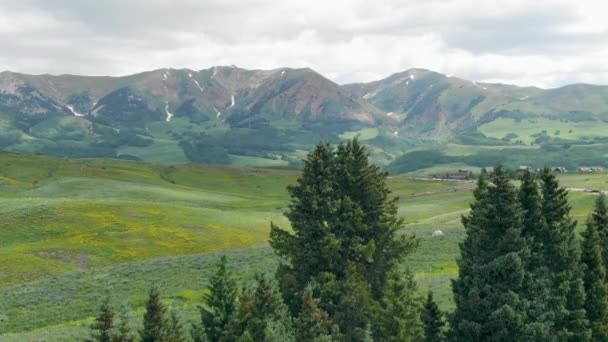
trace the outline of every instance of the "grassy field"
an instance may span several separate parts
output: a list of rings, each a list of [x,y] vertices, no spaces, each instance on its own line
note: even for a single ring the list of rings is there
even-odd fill
[[[196,311],[208,279],[220,255],[228,254],[230,267],[242,282],[249,281],[256,272],[272,275],[278,261],[266,243],[271,220],[284,227],[289,225],[282,215],[288,200],[285,186],[295,183],[297,171],[190,165],[167,166],[108,159],[57,159],[47,157],[0,153],[0,341],[69,341],[84,336],[101,299],[109,296],[118,308],[126,304],[134,326],[138,324],[147,288],[154,283],[160,284],[167,302],[181,310],[185,321],[196,319]],[[393,176],[388,181],[394,194],[400,196],[399,213],[405,220],[404,233],[415,233],[421,240],[420,248],[402,265],[412,269],[422,292],[432,288],[443,310],[453,307],[449,282],[457,273],[455,259],[458,253],[458,242],[465,236],[459,219],[468,209],[473,183],[428,181]],[[561,175],[563,185],[574,188],[608,189],[608,178],[605,174]],[[582,222],[590,210],[594,196],[581,192],[572,192],[571,197],[574,216]],[[442,237],[431,237],[432,232],[439,228],[446,234]]]
[[[597,137],[605,136],[605,134],[608,129],[608,124],[601,121],[587,121],[575,122],[551,119],[549,118],[538,118],[526,119],[520,122],[516,122],[513,118],[499,118],[487,124],[482,125],[479,129],[485,136],[501,139],[510,133],[518,132],[516,140],[521,140],[528,145],[535,139],[534,135],[544,132],[549,136],[575,140],[580,138]]]

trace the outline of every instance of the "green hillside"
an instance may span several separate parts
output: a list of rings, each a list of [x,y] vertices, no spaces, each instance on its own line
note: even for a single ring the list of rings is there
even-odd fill
[[[101,298],[110,293],[119,307],[126,298],[134,323],[139,319],[146,289],[153,282],[161,283],[165,297],[175,306],[181,307],[190,319],[195,319],[203,288],[220,254],[226,253],[233,268],[241,279],[250,279],[255,272],[273,273],[277,259],[266,245],[270,221],[288,226],[282,214],[288,199],[285,187],[295,182],[297,171],[232,167],[186,165],[170,166],[112,159],[65,159],[8,153],[0,153],[0,328],[1,340],[16,341],[31,340],[68,341],[84,334]],[[402,265],[413,268],[421,291],[432,288],[444,310],[452,306],[449,279],[457,273],[455,258],[463,233],[459,217],[467,211],[473,184],[468,182],[436,182],[397,177],[388,179],[392,192],[400,197],[399,212],[405,219],[404,231],[416,233],[421,239],[421,247]],[[577,175],[563,175],[562,182],[572,188],[608,189],[608,179],[605,174]],[[579,191],[571,193],[574,214],[579,221],[586,217],[594,197]],[[430,237],[435,229],[441,229],[446,236]]]
[[[490,166],[500,161],[511,167],[557,165],[573,168],[584,166],[608,166],[608,159],[604,151],[608,142],[608,87],[583,84],[576,84],[550,89],[470,81],[422,69],[410,69],[374,82],[338,85],[311,69],[248,70],[232,66],[219,66],[201,70],[177,69],[160,69],[122,77],[97,77],[62,75],[30,75],[8,72],[0,72],[0,150],[79,158],[102,157],[170,164],[204,163],[247,166],[298,167],[303,154],[321,139],[335,143],[357,136],[369,146],[372,160],[398,174],[438,167],[458,164],[466,168]],[[408,154],[416,151],[440,152],[449,157],[428,165],[413,165]]]

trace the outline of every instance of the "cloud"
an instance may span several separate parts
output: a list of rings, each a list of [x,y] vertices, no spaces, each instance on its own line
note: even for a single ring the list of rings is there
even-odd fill
[[[582,0],[493,1],[473,0],[379,0],[375,1],[351,0],[266,1],[262,0],[142,0],[120,1],[23,0],[0,5],[0,41],[3,47],[0,63],[3,69],[32,73],[65,73],[99,75],[121,75],[165,67],[201,69],[216,65],[236,65],[247,68],[310,67],[339,83],[370,81],[413,67],[426,68],[469,79],[551,87],[578,82],[608,84],[608,22],[602,17],[608,8],[602,1]]]

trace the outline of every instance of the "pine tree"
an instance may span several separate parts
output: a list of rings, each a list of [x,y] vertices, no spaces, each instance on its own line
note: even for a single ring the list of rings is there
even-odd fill
[[[483,173],[479,180],[471,213],[463,218],[466,236],[460,247],[461,256],[457,261],[459,268],[459,277],[452,283],[456,308],[451,318],[450,338],[456,341],[489,341],[496,340],[513,341],[526,340],[528,334],[531,329],[526,310],[528,303],[526,296],[526,270],[529,259],[529,253],[526,241],[521,235],[523,228],[523,215],[515,189],[503,168],[498,166],[492,179],[493,185],[488,185]]]
[[[349,338],[349,332],[359,331],[368,327],[369,317],[364,320],[359,319],[361,313],[372,313],[374,303],[382,298],[388,275],[403,258],[414,249],[418,241],[412,236],[397,234],[404,221],[397,216],[397,198],[391,198],[386,181],[387,174],[370,163],[364,147],[355,139],[334,149],[328,144],[320,144],[306,158],[301,176],[296,185],[288,188],[291,199],[288,212],[285,214],[290,221],[293,234],[272,225],[270,243],[276,253],[288,260],[276,270],[281,292],[293,316],[298,316],[302,302],[301,299],[308,283],[323,284],[320,278],[326,278],[335,288],[327,293],[332,292],[334,296],[331,302],[320,296],[320,306],[329,314],[334,324],[341,320],[340,331]],[[338,288],[350,289],[360,296],[356,298],[347,298],[338,291],[331,292]],[[357,319],[354,321],[337,318],[351,315]],[[353,306],[348,301],[358,300],[357,306]],[[356,310],[356,312],[344,312],[343,310]]]
[[[416,294],[416,283],[409,271],[403,275],[397,271],[393,271],[390,275],[385,289],[384,296],[379,302],[376,314],[371,326],[374,340],[379,341],[401,341],[405,342],[410,341],[421,341],[424,335],[423,324],[421,320],[422,306],[422,301]]]
[[[429,291],[424,306],[422,313],[422,319],[424,326],[424,342],[440,342],[444,341],[444,334],[443,330],[445,323],[443,319],[442,314],[434,300],[432,291]]]
[[[89,341],[109,342],[113,342],[114,330],[114,322],[115,314],[107,299],[102,302],[100,309],[100,313],[91,327],[93,331],[92,337]]]
[[[331,331],[331,322],[327,313],[319,307],[319,300],[314,298],[311,290],[307,290],[304,295],[300,315],[294,322],[295,333],[297,342],[317,341],[330,335]]]
[[[236,283],[232,278],[230,273],[227,269],[227,260],[225,256],[222,256],[217,271],[211,279],[209,287],[209,293],[204,296],[205,307],[200,307],[202,327],[209,342],[219,342],[235,310],[237,293],[237,287]]]
[[[571,218],[566,189],[560,187],[556,177],[549,168],[545,168],[541,174],[542,204],[542,213],[548,228],[547,235],[547,242],[543,245],[544,253],[544,261],[551,279],[551,293],[549,306],[555,315],[554,322],[555,335],[561,341],[587,341],[591,338],[584,307],[585,297],[580,258],[580,246],[576,234],[576,222]]]
[[[600,237],[593,219],[587,221],[587,229],[583,234],[581,262],[585,265],[584,270],[584,281],[586,297],[585,306],[586,314],[589,321],[592,334],[592,341],[608,341],[608,286],[606,283],[606,271],[603,263],[601,243]]]
[[[168,325],[166,314],[167,309],[160,299],[160,290],[156,285],[150,288],[148,299],[146,303],[144,317],[143,328],[140,332],[140,336],[143,342],[163,342],[165,337]]]
[[[259,277],[255,288],[246,289],[240,296],[237,309],[230,322],[225,335],[220,339],[223,341],[231,341],[236,340],[243,341],[247,340],[258,341],[265,341],[267,332],[272,331],[273,333],[284,332],[282,333],[293,335],[292,323],[287,309],[281,298],[280,294],[276,292],[270,282],[264,277]],[[272,326],[269,327],[270,322]]]

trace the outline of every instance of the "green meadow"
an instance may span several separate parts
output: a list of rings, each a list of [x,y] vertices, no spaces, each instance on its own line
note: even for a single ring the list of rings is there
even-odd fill
[[[0,341],[70,341],[84,336],[102,298],[109,297],[115,305],[128,311],[135,327],[139,322],[147,289],[153,283],[160,284],[166,301],[184,313],[184,321],[197,320],[197,308],[209,277],[221,255],[228,254],[229,266],[243,285],[257,273],[272,276],[278,260],[267,244],[270,221],[287,228],[288,222],[282,215],[288,203],[287,185],[295,183],[299,173],[293,170],[194,165],[167,166],[112,159],[63,159],[0,152]],[[450,279],[457,274],[455,259],[458,253],[458,242],[465,236],[459,218],[467,211],[474,183],[430,181],[401,177],[390,177],[389,184],[395,196],[400,196],[399,211],[405,221],[403,233],[415,233],[420,239],[420,246],[402,265],[414,271],[421,293],[432,288],[443,310],[452,309]],[[566,174],[561,176],[562,184],[573,189],[608,189],[608,177],[604,174]],[[582,223],[591,209],[594,195],[580,191],[571,191],[571,201],[574,216]],[[445,236],[431,237],[432,232],[441,229]],[[250,159],[252,166],[281,166],[260,164]]]

